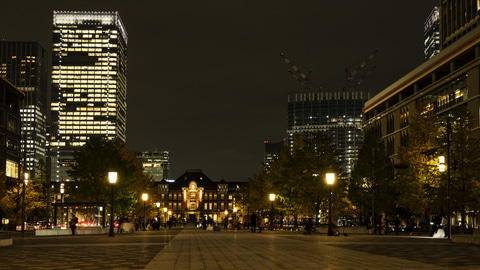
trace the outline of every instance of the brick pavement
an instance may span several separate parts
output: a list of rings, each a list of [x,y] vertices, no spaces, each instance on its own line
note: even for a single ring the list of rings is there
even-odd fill
[[[337,237],[321,235],[317,236],[309,236],[296,233],[265,232],[261,234],[254,234],[247,231],[233,232],[219,232],[192,230],[185,230],[178,235],[147,265],[146,269],[297,269],[301,268],[320,269],[450,269],[454,266],[458,269],[478,269],[480,265],[480,247],[453,244],[444,239],[434,239],[427,237],[414,237],[363,235],[341,236]]]
[[[221,232],[209,231],[198,229],[175,229],[156,232],[144,232],[140,231],[130,235],[118,235],[112,238],[105,235],[89,236],[41,237],[15,238],[13,247],[0,247],[0,270],[9,269],[178,269],[295,269],[303,268],[321,269],[478,269],[480,265],[480,246],[454,244],[445,239],[434,239],[427,237],[356,235],[335,237],[322,235],[309,236],[298,233],[270,231],[254,234],[246,230]]]

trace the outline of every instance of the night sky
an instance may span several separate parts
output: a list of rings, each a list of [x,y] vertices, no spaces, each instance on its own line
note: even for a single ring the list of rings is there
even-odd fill
[[[340,91],[346,82],[345,68],[353,69],[374,51],[379,51],[369,64],[376,71],[356,90],[368,90],[376,94],[423,62],[423,23],[439,0],[361,0],[326,1],[318,0],[240,0],[129,1],[121,0],[43,1],[2,1],[0,8],[0,39],[8,41],[38,41],[51,55],[51,46],[53,10],[66,11],[119,11],[129,36],[128,50],[127,147],[134,151],[156,150],[170,152],[171,178],[177,178],[187,169],[200,169],[213,180],[244,181],[259,173],[264,154],[264,141],[278,142],[286,136],[286,97],[289,92],[303,90],[302,86],[287,72],[288,68],[279,53],[283,53],[306,71],[310,68],[313,83],[324,91]]]

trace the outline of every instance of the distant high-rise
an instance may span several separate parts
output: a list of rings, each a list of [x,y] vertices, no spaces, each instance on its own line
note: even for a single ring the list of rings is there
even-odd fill
[[[20,163],[21,159],[20,147],[21,133],[20,129],[21,125],[20,108],[21,100],[25,98],[23,92],[19,91],[14,85],[0,75],[0,155],[0,171],[5,173],[5,177],[12,179],[16,182],[22,178]]]
[[[439,11],[438,7],[434,7],[434,8],[428,17],[424,24],[424,51],[425,61],[433,57],[440,52],[440,40],[439,17]]]
[[[297,93],[288,95],[288,140],[291,145],[296,134],[307,134],[319,131],[329,136],[333,141],[340,153],[339,160],[343,165],[343,169],[345,173],[350,173],[352,164],[358,152],[358,147],[362,142],[363,138],[362,133],[362,111],[364,104],[369,99],[369,94],[361,91],[317,92]]]
[[[52,181],[68,181],[67,171],[73,161],[72,153],[80,148],[92,137],[98,137],[108,140],[118,139],[122,142],[126,142],[126,131],[127,109],[126,97],[127,93],[127,51],[128,35],[118,12],[75,12],[53,11],[53,37],[52,84],[52,101],[51,105],[52,119],[52,125],[50,137],[52,176]]]
[[[46,161],[46,125],[48,109],[49,104],[47,100],[48,86],[48,73],[47,54],[40,44],[33,42],[12,42],[0,41],[0,75],[9,81],[25,94],[25,98],[21,104],[20,112],[22,121],[21,134],[22,132],[21,150],[26,156],[22,157],[22,163],[26,161],[25,169],[34,177],[37,177],[36,167],[40,159]]]
[[[137,159],[139,159],[141,163],[145,173],[149,174],[153,177],[155,182],[160,182],[163,180],[169,180],[170,174],[169,151],[146,151],[137,154]]]
[[[265,150],[264,159],[264,165],[267,167],[269,167],[272,161],[277,154],[277,153],[281,148],[282,146],[286,145],[286,138],[285,138],[281,141],[273,143],[268,141],[264,141]]]

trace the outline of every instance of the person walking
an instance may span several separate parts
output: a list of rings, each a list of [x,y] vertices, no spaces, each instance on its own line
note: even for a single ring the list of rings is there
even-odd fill
[[[260,213],[257,218],[257,225],[259,228],[259,232],[260,234],[262,230],[264,225],[264,221]]]
[[[228,229],[228,217],[225,217],[223,221],[224,225],[224,230],[227,231]]]
[[[390,216],[386,215],[384,221],[385,226],[384,229],[384,234],[387,235],[389,230],[389,217]]]
[[[78,220],[74,214],[72,214],[72,217],[70,221],[69,225],[71,229],[72,235],[75,235],[76,223],[77,225]]]
[[[400,227],[400,221],[399,214],[397,214],[395,220],[395,234],[398,235],[399,235]]]
[[[251,227],[251,232],[254,233],[255,233],[256,229],[257,220],[257,216],[254,212],[250,217],[251,225],[252,229]]]

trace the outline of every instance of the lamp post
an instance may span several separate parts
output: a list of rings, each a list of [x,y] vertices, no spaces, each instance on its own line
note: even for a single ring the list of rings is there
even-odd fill
[[[165,227],[167,223],[167,216],[166,218],[167,212],[168,209],[165,207],[163,208],[163,212]]]
[[[247,229],[249,229],[250,222],[249,207],[249,203],[247,203],[247,221],[246,219],[247,225]]]
[[[29,177],[29,173],[25,171],[24,176],[24,180],[22,188],[22,218],[21,231],[21,235],[22,239],[24,237],[25,225],[25,199],[26,189],[26,185],[28,182]]]
[[[146,231],[146,200],[148,199],[148,195],[147,193],[143,193],[142,196],[142,198],[144,202],[144,222],[143,231]]]
[[[275,198],[275,194],[271,193],[269,196],[271,203],[271,208],[270,225],[270,230],[273,230],[273,226],[274,214],[274,209],[273,205]]]
[[[451,209],[450,202],[450,173],[449,158],[449,154],[447,154],[447,165],[446,167],[445,160],[445,156],[439,156],[439,172],[443,172],[447,171],[447,201],[448,205],[447,207],[448,211],[447,218],[447,230],[444,230],[446,235],[448,239],[451,239],[451,227],[450,222],[451,217],[450,213]],[[449,145],[447,151],[449,152]]]
[[[114,236],[114,217],[113,219],[114,213],[113,209],[114,207],[114,184],[116,183],[117,179],[117,172],[108,172],[108,176],[109,182],[111,185],[111,204],[110,211],[111,209],[110,218],[110,227],[109,236],[112,237]]]
[[[158,220],[159,218],[158,222],[160,222],[160,207],[161,203],[159,202],[156,203],[156,204],[158,211]]]
[[[235,228],[237,225],[237,219],[236,212],[237,214],[237,209],[235,206],[233,209],[233,219],[234,217],[233,222],[233,230],[235,230]]]
[[[333,173],[326,173],[326,180],[329,187],[329,205],[328,224],[328,235],[333,235],[332,224],[332,213],[331,209],[332,203],[332,185],[334,184],[335,178],[335,174]]]

